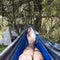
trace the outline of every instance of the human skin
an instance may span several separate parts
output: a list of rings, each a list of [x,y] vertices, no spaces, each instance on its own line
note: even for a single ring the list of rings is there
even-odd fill
[[[35,47],[34,54],[34,59],[32,60],[44,60],[44,59],[40,51],[36,48]]]
[[[36,60],[44,60],[42,55],[36,47],[34,50],[34,45],[36,37],[32,28],[29,28],[28,31],[27,38],[29,45],[28,46],[21,55],[20,55],[18,60],[33,60],[31,59]]]

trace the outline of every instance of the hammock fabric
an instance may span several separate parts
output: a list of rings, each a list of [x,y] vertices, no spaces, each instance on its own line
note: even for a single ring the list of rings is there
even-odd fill
[[[0,60],[18,60],[19,57],[27,46],[28,46],[28,42],[26,37],[27,35],[27,29],[23,30],[14,42],[3,51],[0,55]],[[39,49],[42,54],[44,58],[44,60],[60,60],[60,45],[56,43],[50,42],[44,39],[41,35],[38,34],[37,35],[35,31],[36,36],[36,40],[35,47]]]

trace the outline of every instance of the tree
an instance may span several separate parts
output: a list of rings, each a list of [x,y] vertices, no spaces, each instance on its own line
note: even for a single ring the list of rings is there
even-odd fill
[[[59,24],[60,20],[59,22],[60,16],[60,0],[0,0],[0,15],[5,16],[3,17],[7,17],[9,24],[8,25],[15,28],[16,32],[19,33],[21,29],[22,31],[23,27],[21,26],[25,26],[30,24],[33,25],[38,32],[42,33],[42,35],[48,35],[49,39],[53,38],[52,37],[52,35],[55,30],[53,29],[57,29],[58,31],[58,28],[56,28],[60,26]],[[53,21],[56,20],[57,18],[58,22],[55,22]],[[46,30],[48,30],[47,27],[48,25],[49,27],[49,31]],[[53,22],[55,23],[53,26]],[[41,22],[45,21],[44,22],[44,23]]]

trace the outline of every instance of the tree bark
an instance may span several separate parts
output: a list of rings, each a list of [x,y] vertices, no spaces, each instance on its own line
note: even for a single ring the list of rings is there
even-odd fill
[[[36,19],[35,23],[36,25],[35,26],[37,31],[41,32],[41,27],[42,17],[41,17],[42,5],[41,4],[42,0],[36,0],[35,3],[36,4],[35,7],[38,8],[39,14],[38,18],[37,16]],[[36,10],[35,8],[34,10]],[[39,4],[39,2],[40,2],[40,3]]]

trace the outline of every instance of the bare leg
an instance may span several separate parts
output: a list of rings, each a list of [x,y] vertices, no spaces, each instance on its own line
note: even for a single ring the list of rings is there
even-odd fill
[[[34,32],[32,28],[29,28],[28,31],[27,37],[29,44],[29,46],[25,49],[23,53],[19,58],[19,60],[32,60],[33,56],[34,44],[35,40],[35,36]]]
[[[33,52],[33,48],[30,47],[30,45],[24,50],[23,54],[19,57],[19,60],[32,60]]]
[[[44,60],[44,59],[40,51],[36,48],[35,47],[34,55],[34,59],[32,60]]]

